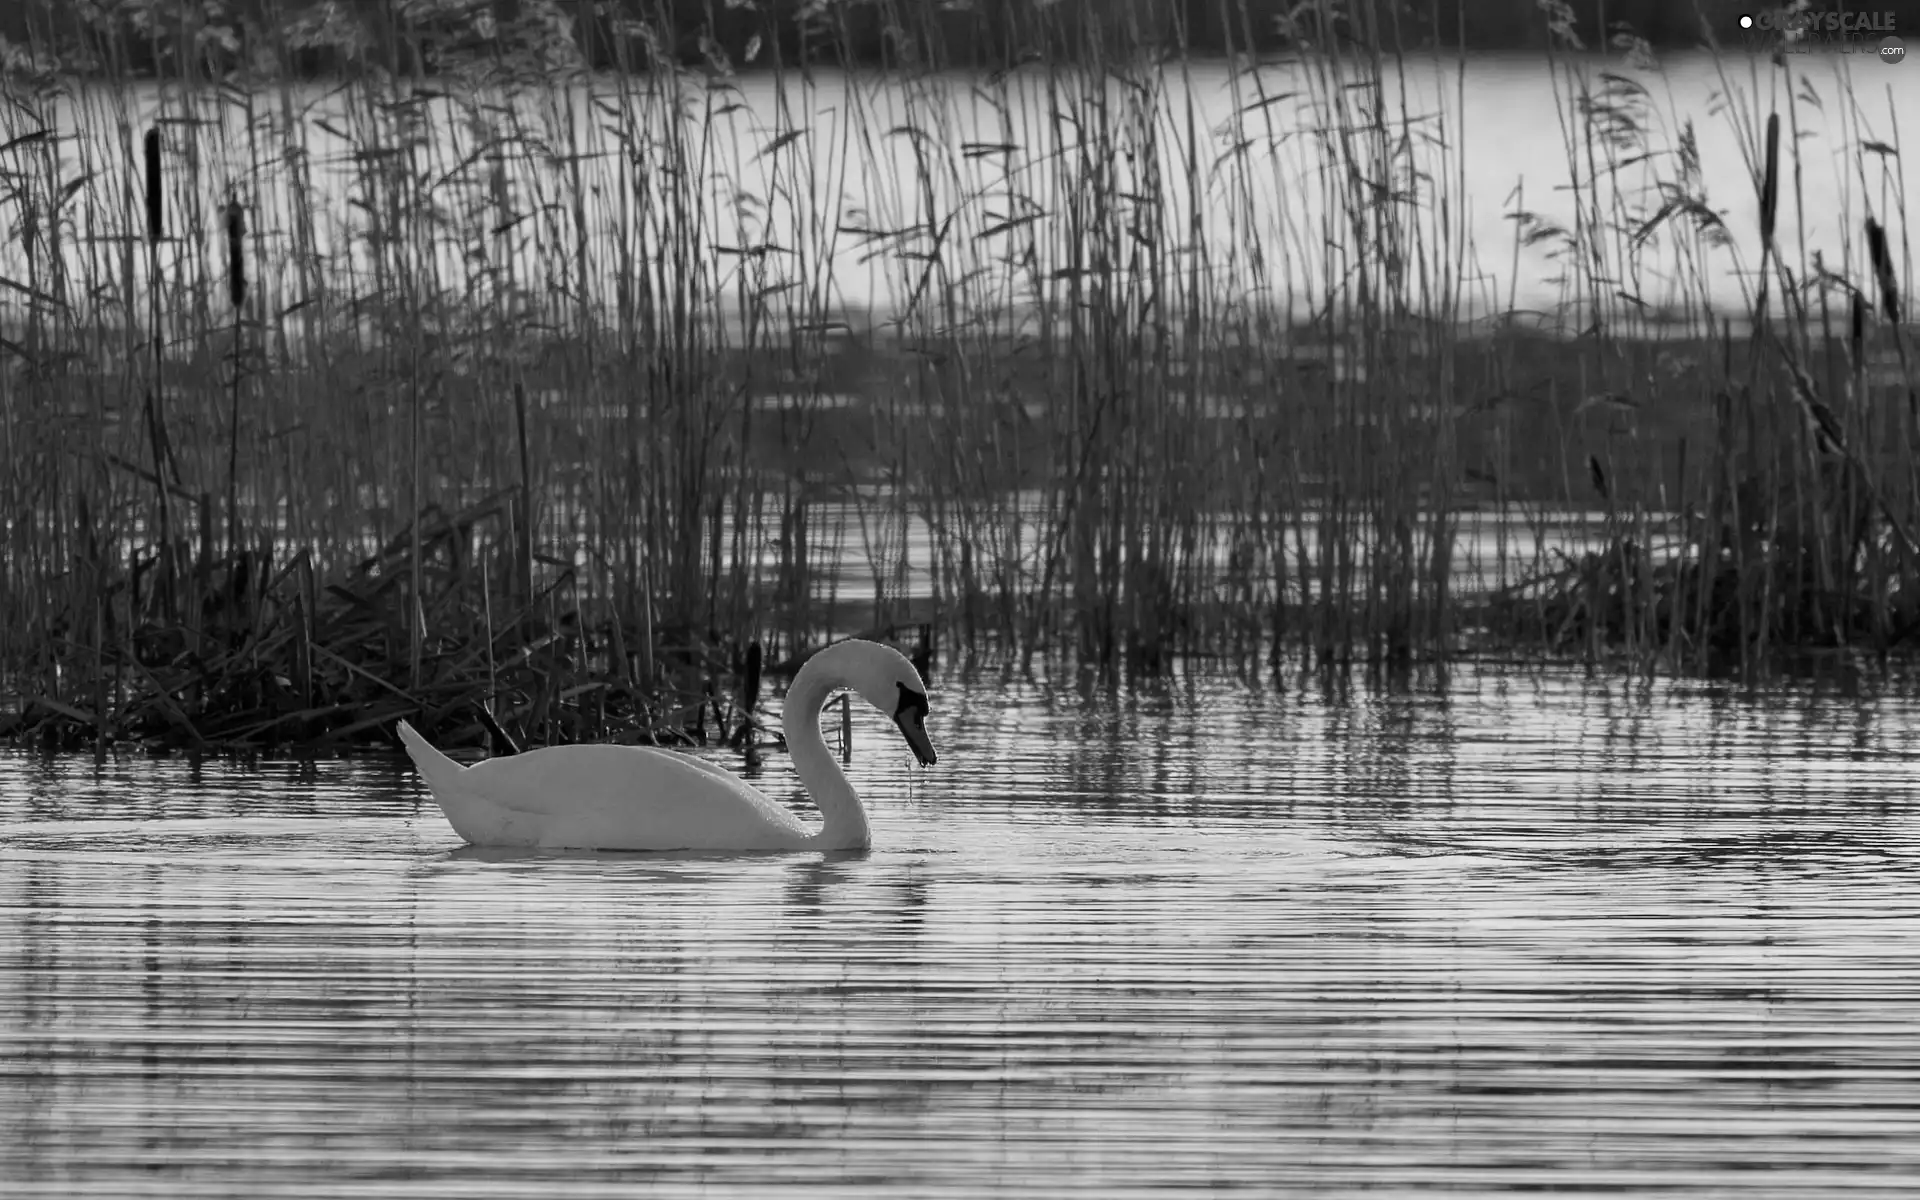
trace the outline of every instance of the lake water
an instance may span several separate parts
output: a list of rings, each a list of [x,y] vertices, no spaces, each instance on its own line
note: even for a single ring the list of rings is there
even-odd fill
[[[1624,687],[1565,673],[1465,667],[1440,688],[1340,692],[1179,679],[1151,691],[1051,688],[1017,678],[934,679],[935,769],[919,771],[878,716],[857,717],[852,773],[871,810],[876,846],[859,857],[504,856],[463,850],[401,759],[265,764],[0,756],[0,1178],[7,1196],[1120,1196],[1202,1191],[1312,1195],[1910,1196],[1920,1191],[1920,837],[1913,695],[1796,689],[1751,696],[1703,684]],[[795,793],[786,759],[772,755],[758,778],[778,796]]]

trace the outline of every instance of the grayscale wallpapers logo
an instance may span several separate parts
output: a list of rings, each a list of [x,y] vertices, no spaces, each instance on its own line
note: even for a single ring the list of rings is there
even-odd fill
[[[1803,0],[1789,7],[1760,10],[1738,17],[1738,27],[1750,37],[1765,37],[1776,51],[1809,52],[1818,50],[1873,54],[1888,65],[1903,62],[1906,52],[1903,40],[1894,33],[1896,15],[1892,12],[1813,11]]]

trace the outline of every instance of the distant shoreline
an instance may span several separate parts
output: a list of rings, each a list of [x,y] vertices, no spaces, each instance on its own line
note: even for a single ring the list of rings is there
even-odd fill
[[[1194,62],[1345,46],[1403,54],[1628,54],[1637,47],[1661,53],[1713,50],[1771,54],[1778,36],[1739,25],[1742,18],[1781,6],[1722,0],[1677,6],[1662,0],[1571,0],[1549,13],[1535,0],[1440,0],[1417,11],[1385,12],[1365,3],[1321,26],[1312,8],[1271,0],[1242,0],[1230,9],[1193,0],[1156,0],[1131,6],[1124,20],[1114,20],[1110,0],[1065,0],[1034,11],[999,0],[964,7],[926,4],[844,13],[830,22],[793,0],[752,8],[677,1],[661,6],[606,5],[584,22],[580,6],[555,0],[494,0],[481,4],[418,5],[404,23],[383,5],[319,5],[316,0],[231,0],[214,21],[183,3],[184,17],[136,26],[129,17],[142,6],[126,4],[109,17],[84,17],[75,7],[43,1],[0,8],[0,33],[16,68],[37,53],[40,66],[81,77],[154,78],[226,74],[249,60],[275,59],[287,79],[316,80],[373,69],[430,77],[457,61],[560,53],[594,69],[638,70],[650,61],[739,71],[837,67],[1006,69],[1040,55],[1054,64],[1101,60],[1119,49],[1153,48]],[[1843,6],[1876,17],[1871,33],[1814,35],[1877,46],[1886,27],[1920,38],[1920,0],[1878,0],[1870,6]]]

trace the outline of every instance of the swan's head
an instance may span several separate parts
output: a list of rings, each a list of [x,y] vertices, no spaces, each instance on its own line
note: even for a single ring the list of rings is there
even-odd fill
[[[868,702],[893,718],[921,765],[932,766],[938,759],[923,724],[928,710],[927,687],[912,663],[897,651],[877,643],[853,640],[832,648],[838,652],[843,646],[849,659],[846,682]]]

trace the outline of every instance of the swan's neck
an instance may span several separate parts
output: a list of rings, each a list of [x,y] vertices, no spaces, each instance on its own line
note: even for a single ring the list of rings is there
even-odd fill
[[[787,745],[797,773],[823,817],[823,828],[811,839],[822,849],[865,849],[870,843],[870,829],[861,803],[847,777],[827,747],[821,731],[821,711],[831,691],[845,682],[815,660],[803,665],[787,695],[782,720]]]

